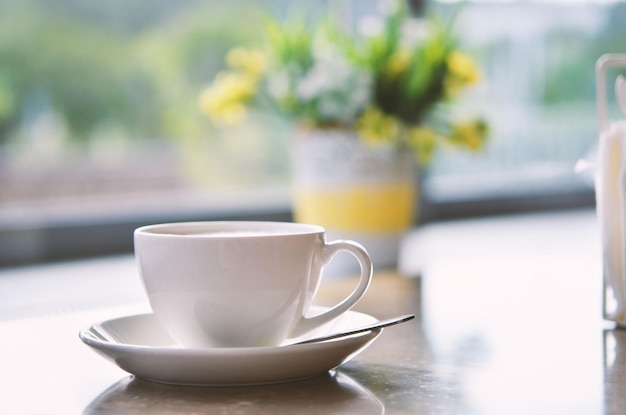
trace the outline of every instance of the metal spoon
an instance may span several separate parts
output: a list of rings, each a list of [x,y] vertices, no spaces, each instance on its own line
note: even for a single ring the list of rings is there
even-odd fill
[[[306,340],[288,344],[289,346],[313,343],[326,341],[356,334],[358,333],[370,331],[402,323],[414,319],[416,315],[410,314],[384,320],[365,326],[340,333],[318,337]]]
[[[307,344],[326,341],[374,330],[399,324],[416,318],[414,314],[409,314],[384,320],[344,332],[314,338],[287,344],[287,346]],[[107,334],[106,331],[100,329],[95,326],[93,326],[86,332],[99,340],[114,343],[118,343],[118,341]]]

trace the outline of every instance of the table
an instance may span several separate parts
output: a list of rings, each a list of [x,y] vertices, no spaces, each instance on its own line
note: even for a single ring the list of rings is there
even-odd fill
[[[381,319],[411,312],[417,314],[416,320],[385,330],[372,346],[333,373],[307,380],[278,385],[231,388],[208,388],[167,386],[135,379],[89,349],[78,340],[78,330],[100,320],[149,310],[131,255],[0,270],[0,414],[176,414],[180,413],[363,414],[626,414],[626,333],[601,319],[601,268],[599,238],[593,211],[583,210],[456,221],[424,226],[406,236],[397,270],[377,270],[370,290],[355,308]],[[332,304],[356,283],[352,276],[326,281],[319,295],[319,305]]]

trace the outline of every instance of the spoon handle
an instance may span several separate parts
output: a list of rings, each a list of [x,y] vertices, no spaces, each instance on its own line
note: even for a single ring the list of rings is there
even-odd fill
[[[363,332],[370,331],[402,323],[410,320],[415,318],[415,314],[409,314],[380,321],[375,323],[351,330],[345,332],[324,336],[289,344],[290,345],[297,345],[320,342],[339,338],[352,335]]]

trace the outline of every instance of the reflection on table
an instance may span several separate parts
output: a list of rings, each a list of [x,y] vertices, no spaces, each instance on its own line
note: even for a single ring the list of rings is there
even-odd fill
[[[167,385],[144,381],[132,377],[127,377],[117,382],[100,395],[85,409],[84,414],[89,415],[108,413],[140,414],[169,413],[179,413],[182,407],[186,413],[235,413],[239,414],[278,413],[318,414],[323,413],[351,413],[367,415],[384,415],[384,406],[376,396],[345,373],[330,373],[307,380],[276,385],[267,385],[252,387],[239,387],[215,388]]]

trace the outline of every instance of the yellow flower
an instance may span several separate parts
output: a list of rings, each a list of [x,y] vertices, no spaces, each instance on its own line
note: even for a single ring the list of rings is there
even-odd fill
[[[227,55],[226,62],[230,68],[242,71],[257,78],[267,69],[267,58],[265,54],[258,50],[242,48],[234,48]]]
[[[469,149],[475,151],[482,149],[486,140],[488,133],[488,125],[482,120],[473,120],[475,121],[464,122],[460,122],[452,126],[452,132],[451,141],[455,144]]]
[[[199,100],[200,109],[218,124],[233,124],[242,120],[246,116],[245,104],[254,96],[257,86],[257,80],[247,74],[238,72],[221,72],[216,78],[213,84],[201,93]]]
[[[399,50],[392,55],[387,62],[386,73],[389,77],[393,78],[405,72],[409,67],[411,61],[411,57],[407,50]]]
[[[386,114],[376,107],[369,107],[364,112],[357,122],[357,128],[359,135],[363,138],[366,143],[375,144],[392,141],[397,136],[399,129],[399,123],[395,118]]]
[[[16,108],[16,100],[14,95],[10,87],[11,85],[10,81],[0,70],[0,121],[6,118],[8,119],[15,110]]]
[[[227,125],[239,122],[246,116],[246,105],[256,94],[260,78],[267,66],[267,60],[265,54],[258,50],[242,48],[235,48],[228,53],[226,60],[231,70],[219,73],[211,86],[202,92],[199,98],[199,108],[217,124]]]
[[[409,130],[407,137],[409,146],[415,149],[418,160],[421,164],[425,165],[429,164],[433,157],[436,148],[439,135],[436,131],[430,128],[418,126]]]
[[[447,65],[450,72],[454,76],[465,81],[466,83],[471,84],[477,82],[479,78],[479,71],[473,59],[467,55],[460,52],[452,52],[447,59]]]
[[[457,52],[452,52],[447,58],[446,62],[448,71],[445,81],[445,89],[447,97],[456,97],[462,88],[470,84],[476,83],[479,79],[479,71],[473,59],[463,53]]]

